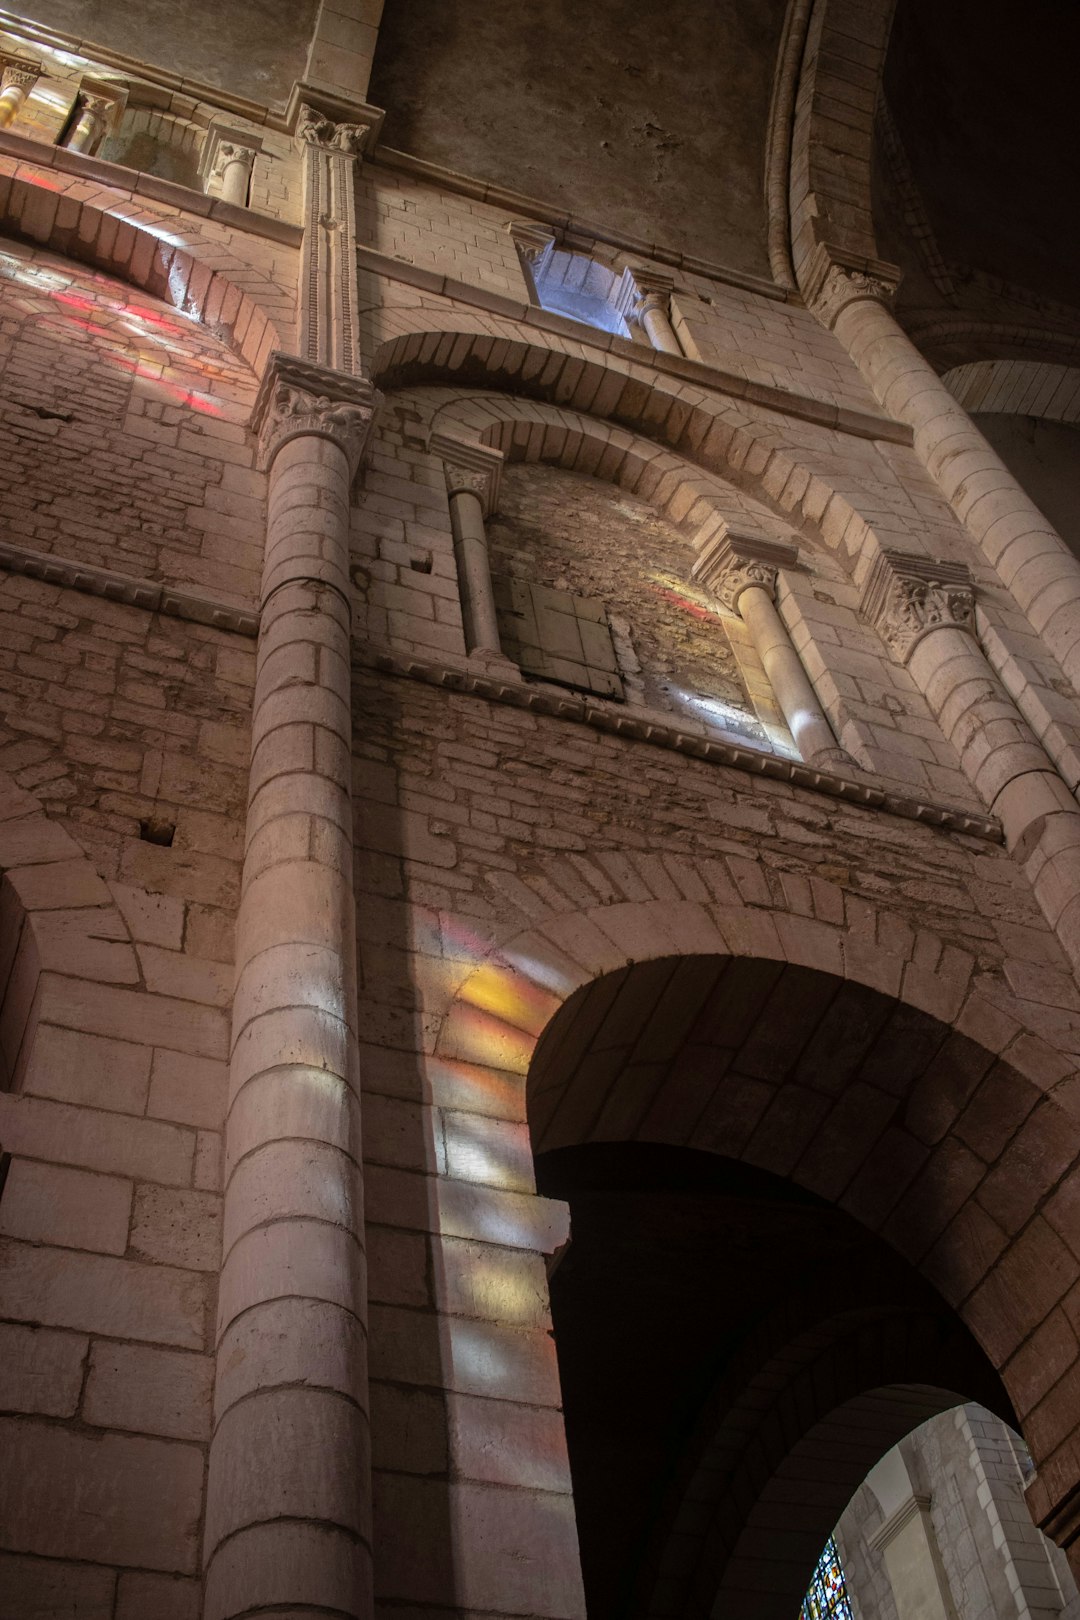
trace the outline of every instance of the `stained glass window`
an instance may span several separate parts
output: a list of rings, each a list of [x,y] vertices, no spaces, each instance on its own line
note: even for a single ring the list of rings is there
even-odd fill
[[[854,1620],[840,1557],[834,1540],[830,1537],[815,1570],[798,1620]]]

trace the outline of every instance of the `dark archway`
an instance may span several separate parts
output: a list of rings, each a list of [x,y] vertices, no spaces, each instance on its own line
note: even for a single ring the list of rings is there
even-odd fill
[[[646,1615],[793,1620],[822,1544],[871,1466],[926,1417],[973,1399],[1020,1427],[1000,1370],[964,1320],[971,1287],[950,1284],[974,1258],[961,1207],[1005,1174],[1020,1122],[1048,1106],[1070,1138],[1076,1133],[1055,1106],[992,1052],[896,999],[818,971],[761,960],[695,956],[634,964],[578,990],[544,1030],[529,1073],[529,1112],[539,1192],[569,1202],[573,1239],[551,1274],[551,1299],[590,1620]],[[980,1166],[970,1147],[990,1108],[1008,1124]]]
[[[870,1467],[913,1427],[962,1399],[977,1399],[1013,1424],[1016,1420],[1000,1381],[966,1329],[914,1270],[849,1216],[780,1178],[710,1154],[643,1144],[597,1144],[554,1151],[537,1158],[538,1188],[570,1203],[573,1238],[550,1281],[589,1617],[746,1615],[759,1620],[793,1620],[821,1546]]]

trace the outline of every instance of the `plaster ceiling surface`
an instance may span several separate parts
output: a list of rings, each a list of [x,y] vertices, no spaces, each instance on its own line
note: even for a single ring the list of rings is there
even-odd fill
[[[385,144],[546,201],[606,227],[768,276],[763,183],[765,133],[785,0],[539,0],[526,7],[517,0],[386,0],[368,99],[386,109]]]
[[[303,77],[309,41],[313,33],[319,0],[229,0],[218,7],[186,0],[22,0],[16,13],[85,42],[91,42],[270,107],[284,109],[293,81]]]
[[[947,261],[1014,282],[1050,298],[1080,306],[1080,146],[1074,134],[1076,65],[1080,55],[1080,5],[1070,0],[949,0],[898,0],[886,65],[885,93],[937,240]]]

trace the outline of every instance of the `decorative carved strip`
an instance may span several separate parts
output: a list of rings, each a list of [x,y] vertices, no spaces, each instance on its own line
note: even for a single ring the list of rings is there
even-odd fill
[[[298,109],[296,136],[303,148],[305,226],[300,287],[301,349],[309,362],[358,376],[361,370],[359,339],[359,292],[356,271],[355,165],[376,127],[375,109],[358,108],[372,116],[344,122],[319,107],[305,102]]]
[[[155,612],[254,638],[258,631],[258,615],[252,611],[219,602],[179,588],[23,548],[6,541],[0,541],[0,568],[65,588],[123,603],[150,612]]]
[[[678,752],[712,763],[764,776],[901,817],[994,843],[1003,843],[1003,830],[998,819],[901,795],[830,772],[823,772],[782,758],[710,739],[701,731],[660,722],[615,703],[606,704],[553,688],[502,680],[463,661],[460,665],[429,662],[371,645],[354,647],[353,665],[388,674],[585,724],[596,729]]]

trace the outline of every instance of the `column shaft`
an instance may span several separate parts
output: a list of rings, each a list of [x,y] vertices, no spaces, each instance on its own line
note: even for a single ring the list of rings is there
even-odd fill
[[[662,352],[682,356],[683,352],[670,320],[666,307],[658,301],[650,298],[645,301],[640,318],[642,326],[654,348]]]
[[[1026,870],[1041,908],[1075,967],[1080,970],[1080,808],[1016,708],[969,630],[944,625],[924,635],[912,652],[907,666],[948,738],[956,747],[963,769],[993,814],[1001,819],[1009,849]]]
[[[220,169],[221,183],[220,194],[223,201],[242,207],[247,207],[250,179],[254,158],[254,151],[236,148],[238,156],[223,156]]]
[[[0,129],[10,127],[28,98],[30,83],[9,82],[0,89]]]
[[[80,152],[91,152],[105,129],[105,118],[94,106],[85,105],[70,132],[66,144],[68,149]]]
[[[360,1617],[370,1613],[369,1483],[362,1185],[358,1121],[355,942],[352,867],[348,456],[331,438],[303,432],[280,446],[271,465],[242,902],[239,916],[226,1158],[223,1265],[219,1309],[216,1427],[211,1455],[206,1526],[207,1620],[227,1620],[262,1612]]]
[[[835,331],[874,391],[885,410],[912,427],[916,452],[1055,657],[1075,687],[1080,691],[1080,566],[1053,528],[881,302],[866,298],[846,304],[835,319]]]
[[[499,653],[500,644],[481,498],[473,489],[459,488],[450,492],[449,505],[461,596],[467,651]]]
[[[738,595],[737,609],[746,624],[801,757],[809,763],[824,762],[823,756],[831,756],[831,763],[848,762],[836,739],[798,654],[776,609],[769,590],[759,585],[748,585]]]

